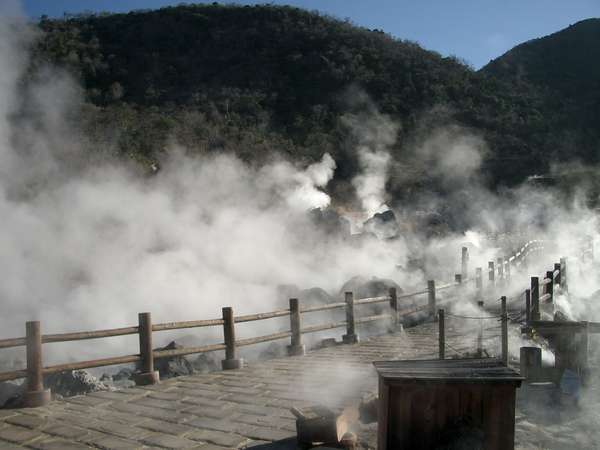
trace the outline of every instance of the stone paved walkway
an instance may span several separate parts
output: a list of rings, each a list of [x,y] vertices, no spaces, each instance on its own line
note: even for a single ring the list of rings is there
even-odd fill
[[[310,352],[304,357],[291,357],[253,363],[243,369],[168,379],[156,386],[140,387],[108,392],[98,392],[54,402],[45,407],[26,410],[0,410],[0,449],[27,449],[62,450],[96,448],[107,449],[211,449],[258,447],[274,441],[281,441],[295,436],[295,422],[289,410],[291,406],[308,406],[316,402],[330,406],[338,406],[356,401],[366,392],[376,390],[376,374],[370,363],[375,360],[437,357],[438,348],[436,324],[425,324],[396,333],[372,338],[355,345],[339,345]],[[458,335],[450,329],[446,331],[448,345],[459,351]]]

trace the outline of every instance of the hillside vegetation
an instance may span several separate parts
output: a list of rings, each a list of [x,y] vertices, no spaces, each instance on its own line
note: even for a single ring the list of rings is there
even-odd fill
[[[435,127],[450,125],[483,136],[490,148],[482,169],[490,184],[516,184],[530,174],[546,172],[555,159],[577,157],[594,161],[599,128],[588,129],[599,119],[569,120],[569,110],[548,93],[550,87],[563,88],[562,80],[555,86],[544,82],[545,57],[535,58],[526,53],[507,54],[478,73],[455,58],[445,58],[412,42],[395,39],[379,30],[371,30],[302,9],[269,5],[246,7],[214,4],[170,7],[152,11],[69,17],[58,20],[41,19],[39,26],[45,33],[36,45],[31,74],[48,62],[65,67],[83,83],[87,103],[80,120],[95,141],[111,146],[115,152],[148,163],[159,158],[168,142],[177,142],[198,153],[230,151],[251,162],[259,162],[277,152],[302,162],[316,161],[327,150],[339,163],[332,189],[338,197],[350,196],[349,180],[357,172],[356,138],[342,116],[365,107],[365,100],[357,93],[366,92],[377,108],[400,125],[396,144],[390,149],[394,163],[389,189],[398,197],[427,185],[436,188],[423,169],[411,168],[404,155]],[[573,103],[583,115],[597,111],[598,101],[587,106],[577,103],[588,87],[573,90]],[[515,67],[524,67],[522,59],[529,61],[540,71],[527,71],[532,76],[514,77]],[[574,77],[589,67],[572,65]],[[589,76],[589,83],[597,83],[598,77]],[[563,62],[556,62],[557,74]]]
[[[518,45],[507,53],[494,60],[482,69],[483,73],[493,76],[510,86],[535,86],[543,95],[545,102],[543,111],[545,120],[552,124],[552,137],[555,147],[554,152],[550,151],[549,156],[564,160],[577,158],[584,162],[598,163],[600,159],[599,145],[600,137],[600,19],[589,19],[577,23],[556,33]]]

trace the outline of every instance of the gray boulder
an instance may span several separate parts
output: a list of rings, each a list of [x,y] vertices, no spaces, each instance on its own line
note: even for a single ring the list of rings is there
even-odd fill
[[[6,408],[14,406],[17,406],[18,402],[25,390],[26,384],[24,379],[20,379],[22,380],[18,380],[3,382],[0,383],[0,408]]]
[[[165,379],[180,376],[189,375],[194,373],[194,368],[191,362],[181,355],[169,358],[155,359],[155,370],[158,370],[161,379]],[[155,351],[180,349],[184,347],[173,341],[166,346],[162,348],[155,349]]]
[[[354,276],[344,284],[340,290],[340,295],[344,295],[345,292],[353,292],[355,299],[385,296],[389,294],[389,290],[391,287],[395,287],[399,296],[403,291],[398,284],[393,281],[393,280],[375,277],[369,278],[361,276]]]
[[[53,395],[58,395],[67,397],[84,394],[97,391],[108,390],[108,386],[85,370],[75,370],[57,373],[46,376],[44,381],[45,387],[51,389]]]

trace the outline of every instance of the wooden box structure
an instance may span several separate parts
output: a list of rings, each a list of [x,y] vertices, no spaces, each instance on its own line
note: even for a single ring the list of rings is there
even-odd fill
[[[600,333],[600,324],[592,322],[552,321],[531,321],[528,329],[532,329],[548,340],[549,344],[555,355],[555,366],[561,374],[564,369],[569,369],[580,374],[586,373],[589,364],[588,359],[589,333]]]
[[[479,359],[427,360],[386,361],[373,363],[379,374],[378,450],[405,449],[432,449],[442,446],[463,443],[465,448],[496,450],[514,449],[515,407],[516,388],[520,386],[522,378],[517,372],[503,365],[498,359]]]

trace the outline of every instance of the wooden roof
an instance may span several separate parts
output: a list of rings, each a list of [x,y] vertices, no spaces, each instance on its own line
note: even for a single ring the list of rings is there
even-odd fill
[[[460,382],[477,383],[503,383],[510,382],[519,385],[524,378],[516,371],[502,364],[500,360],[493,358],[472,359],[416,360],[378,361],[373,363],[380,376],[387,381],[412,382],[436,382],[441,383],[445,382],[452,383]]]

